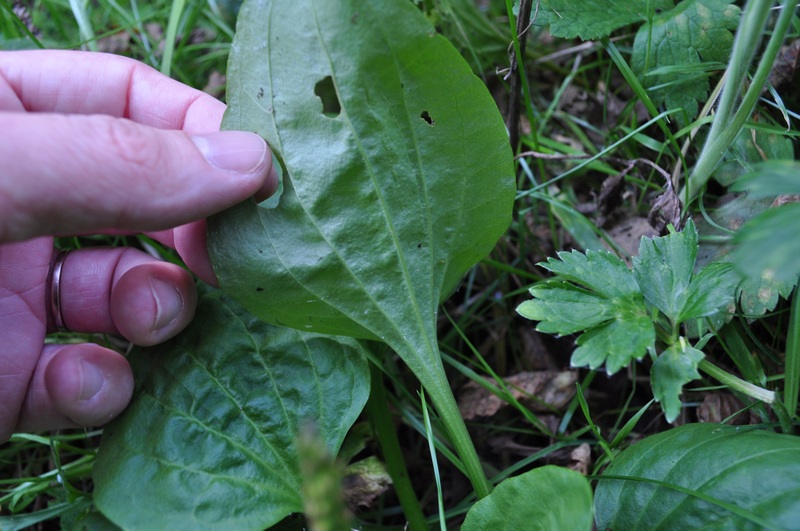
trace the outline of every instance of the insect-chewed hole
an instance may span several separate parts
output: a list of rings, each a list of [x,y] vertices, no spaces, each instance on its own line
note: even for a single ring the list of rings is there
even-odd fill
[[[323,111],[323,115],[333,118],[337,117],[341,111],[341,105],[331,76],[327,76],[315,84],[314,94],[319,97],[322,103]]]
[[[435,125],[435,121],[432,118],[427,110],[425,110],[420,114],[420,118],[425,121],[428,125],[433,126]]]

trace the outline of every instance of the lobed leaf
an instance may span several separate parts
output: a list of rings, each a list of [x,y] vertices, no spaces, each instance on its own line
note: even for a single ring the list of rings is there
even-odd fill
[[[550,257],[546,262],[538,264],[563,278],[584,286],[605,297],[614,298],[631,296],[641,292],[630,270],[624,262],[610,252],[588,250],[585,254],[574,250],[570,252],[558,252],[558,259]]]
[[[606,371],[610,374],[614,374],[620,369],[627,366],[635,359],[641,359],[646,353],[648,348],[653,347],[655,340],[655,331],[652,320],[645,312],[632,309],[625,309],[617,314],[616,318],[602,326],[590,330],[580,336],[576,342],[578,346],[573,353],[571,359],[571,365],[575,367],[582,367],[587,366],[592,369],[598,368],[605,363]]]
[[[660,402],[668,422],[672,423],[680,415],[681,405],[680,397],[684,385],[689,382],[700,378],[697,368],[704,355],[701,351],[694,348],[682,338],[678,343],[673,345],[660,354],[653,364],[651,371],[651,381],[655,399]]]
[[[688,292],[698,248],[698,235],[693,223],[690,219],[682,232],[655,238],[643,238],[640,243],[638,256],[633,258],[633,274],[645,299],[668,317],[674,323],[678,322],[688,298]]]
[[[697,114],[698,102],[707,100],[709,83],[705,73],[692,67],[706,63],[726,63],[733,44],[733,31],[737,27],[740,9],[729,0],[683,0],[674,7],[657,15],[649,22],[640,27],[636,35],[631,60],[631,67],[640,79],[644,87],[649,88],[651,98],[656,105],[665,103],[668,109],[685,109],[683,123],[689,123]]]
[[[683,322],[692,319],[714,315],[733,302],[740,279],[733,266],[728,263],[715,262],[710,264],[694,275],[687,290],[686,299],[677,320]]]
[[[559,529],[580,531],[592,529],[592,491],[588,480],[579,473],[562,467],[547,465],[502,481],[489,496],[475,503],[469,511],[462,527],[462,531],[480,531],[494,529],[525,529],[533,531],[546,531]]]
[[[312,421],[334,455],[365,404],[369,394],[369,375],[365,354],[355,340],[306,333],[265,324],[214,291],[201,296],[193,323],[179,336],[159,346],[135,351],[131,356],[137,388],[131,404],[123,414],[106,427],[94,471],[96,505],[114,523],[128,529],[264,529],[291,513],[303,511],[296,440],[300,425]]]
[[[553,281],[530,288],[530,292],[534,299],[520,304],[517,309],[518,313],[528,319],[539,321],[536,330],[540,332],[565,335],[585,330],[606,322],[614,317],[614,302],[598,295],[578,288],[567,282]]]
[[[598,529],[648,530],[653,529],[796,529],[800,505],[800,437],[716,424],[689,424],[647,438],[620,453],[605,471],[596,488],[594,504]]]
[[[538,11],[534,9],[531,17],[536,16],[534,23],[538,25],[550,24],[550,31],[553,36],[570,39],[578,37],[584,40],[598,39],[607,37],[615,30],[634,23],[647,21],[652,14],[647,3],[636,0],[541,0],[538,6]],[[652,5],[652,11],[669,8],[673,3],[669,0],[656,0]]]
[[[626,366],[634,359],[641,359],[655,342],[655,330],[635,278],[623,261],[608,252],[590,251],[583,253],[576,251],[558,253],[558,259],[550,258],[541,266],[559,275],[559,280],[553,280],[534,286],[529,290],[534,299],[520,304],[516,312],[529,319],[538,321],[537,331],[548,333],[569,334],[587,330],[577,340],[578,348],[572,353],[571,364],[577,367],[587,366],[595,370],[605,363],[607,372],[613,373]]]

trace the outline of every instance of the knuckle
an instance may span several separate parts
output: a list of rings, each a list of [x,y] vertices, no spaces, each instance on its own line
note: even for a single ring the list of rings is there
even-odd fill
[[[141,169],[157,169],[163,160],[163,149],[161,144],[150,134],[148,129],[129,120],[108,118],[103,120],[105,124],[103,125],[104,133],[101,138],[106,138],[108,145],[109,155],[125,164]]]

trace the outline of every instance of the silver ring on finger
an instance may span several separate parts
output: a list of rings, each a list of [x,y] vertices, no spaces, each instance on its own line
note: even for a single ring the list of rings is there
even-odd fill
[[[69,331],[64,323],[63,315],[61,305],[61,284],[63,268],[69,250],[62,250],[57,253],[51,267],[49,277],[49,289],[50,311],[54,325],[57,331],[62,332]]]

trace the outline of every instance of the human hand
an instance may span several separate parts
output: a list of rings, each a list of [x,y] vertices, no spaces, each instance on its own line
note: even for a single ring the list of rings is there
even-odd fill
[[[76,332],[118,334],[139,345],[154,345],[175,335],[186,326],[194,314],[196,295],[190,274],[178,266],[156,260],[142,252],[127,248],[75,250],[59,258],[55,276],[50,271],[56,260],[52,236],[116,232],[143,232],[176,249],[191,270],[208,283],[216,283],[205,246],[205,225],[202,218],[255,195],[262,199],[275,191],[277,179],[266,143],[251,132],[217,132],[225,106],[214,98],[176,82],[133,60],[104,54],[57,51],[0,52],[0,443],[16,431],[36,431],[103,424],[121,412],[130,400],[133,384],[130,366],[120,354],[94,344],[44,345],[45,334],[56,331],[57,324]],[[51,293],[60,304],[50,304]]]

